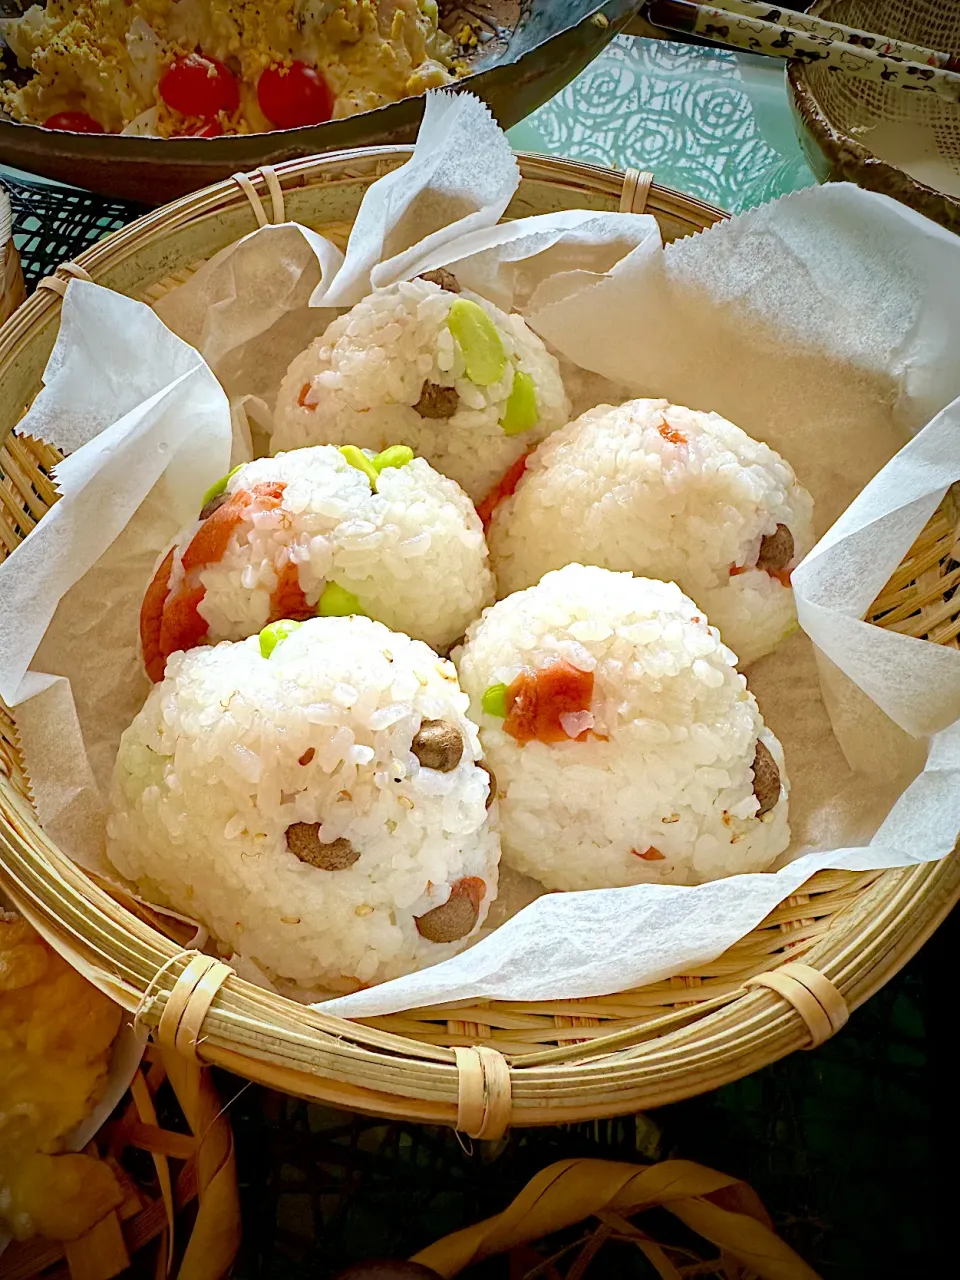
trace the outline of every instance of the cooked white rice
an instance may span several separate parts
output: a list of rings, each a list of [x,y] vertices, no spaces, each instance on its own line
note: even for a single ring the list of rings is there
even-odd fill
[[[757,566],[763,540],[785,526],[792,538],[792,553],[782,569],[792,569],[813,545],[812,500],[785,459],[718,415],[644,399],[592,409],[544,442],[531,457],[514,495],[499,503],[487,533],[500,596],[533,585],[549,570],[575,561],[674,581],[699,604],[744,666],[773,649],[797,624],[791,587]]]
[[[479,385],[467,376],[465,355],[447,323],[458,295],[424,279],[417,279],[375,292],[331,324],[327,331],[293,361],[282,383],[276,405],[271,452],[317,443],[353,443],[376,451],[396,442],[408,445],[444,474],[457,481],[476,503],[492,491],[513,463],[569,418],[569,406],[556,360],[518,314],[509,316],[482,298],[465,292],[458,297],[478,304],[494,324],[507,355],[503,375],[493,384]],[[501,425],[517,371],[534,379],[538,421],[520,434],[506,435]],[[439,417],[422,416],[414,406],[422,403],[425,385],[455,391],[456,411]]]
[[[488,814],[489,775],[479,764],[481,749],[452,665],[425,646],[364,617],[316,619],[305,623],[264,659],[258,638],[177,654],[120,744],[108,823],[108,855],[112,864],[150,899],[200,919],[218,939],[268,974],[307,988],[350,990],[434,963],[462,949],[469,937],[436,942],[421,933],[425,915],[450,900],[453,886],[473,877],[486,887],[470,935],[480,926],[496,893],[499,851],[494,809]],[[303,861],[287,846],[292,825],[303,824],[328,851],[347,848],[352,865],[326,870]],[[463,750],[457,764],[427,767],[417,743],[432,721],[441,721]]]
[[[465,646],[454,654],[486,757],[498,780],[503,862],[557,890],[614,887],[649,881],[691,885],[736,873],[763,871],[788,844],[787,783],[780,744],[765,727],[756,703],[717,632],[676,585],[574,564],[546,575],[539,585],[499,601],[470,628]],[[499,684],[510,686],[521,674],[544,669],[560,660],[594,677],[590,707],[561,721],[571,740],[549,744],[537,739],[522,745],[506,730],[511,722],[482,709],[484,692]],[[780,775],[764,788],[770,809],[760,818],[753,765],[759,739],[772,755]]]
[[[289,591],[276,595],[281,576],[292,565],[308,611],[315,612],[327,583],[334,583],[357,598],[359,611],[444,651],[464,634],[467,625],[494,596],[483,530],[472,503],[455,483],[437,472],[422,458],[381,470],[374,492],[370,480],[333,446],[319,446],[255,461],[240,467],[227,481],[223,501],[235,494],[255,492],[257,485],[280,486],[281,500],[257,498],[246,507],[221,559],[193,572],[204,595],[196,609],[207,624],[206,642],[242,639],[257,632],[274,618],[289,616]],[[203,520],[181,534],[169,576],[170,601],[175,601],[184,579],[183,558]]]

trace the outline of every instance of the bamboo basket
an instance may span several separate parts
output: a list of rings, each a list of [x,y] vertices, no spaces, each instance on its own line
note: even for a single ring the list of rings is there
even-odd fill
[[[724,955],[695,972],[604,998],[543,1003],[467,1002],[353,1023],[309,1010],[238,979],[226,966],[196,955],[157,927],[158,919],[118,899],[72,864],[43,834],[32,808],[11,718],[0,710],[0,880],[21,911],[40,925],[62,953],[165,1043],[271,1087],[371,1114],[452,1125],[476,1137],[497,1138],[507,1125],[546,1125],[611,1116],[679,1100],[748,1074],[797,1049],[819,1044],[913,955],[960,896],[960,861],[956,856],[903,870],[820,873]],[[367,149],[302,160],[202,190],[143,218],[85,252],[77,262],[97,283],[152,301],[217,251],[265,221],[292,218],[343,242],[369,183],[406,160],[410,148]],[[41,289],[0,332],[0,558],[17,546],[57,498],[49,473],[58,456],[46,447],[9,433],[36,393],[58,326],[59,298]],[[725,216],[721,211],[653,183],[650,177],[555,159],[520,157],[522,183],[507,215],[514,217],[569,208],[644,209],[654,214],[667,241],[699,231]],[[882,625],[956,647],[960,623],[960,565],[952,559],[958,521],[953,506],[944,503],[868,615]]]

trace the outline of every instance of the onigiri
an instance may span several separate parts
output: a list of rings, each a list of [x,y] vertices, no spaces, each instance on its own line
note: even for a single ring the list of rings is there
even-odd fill
[[[568,420],[570,412],[557,361],[519,315],[508,315],[479,296],[462,292],[452,273],[442,270],[374,292],[330,325],[327,331],[293,361],[278,392],[271,452],[320,443],[352,443],[378,451],[391,443],[407,444],[439,471],[457,481],[477,504],[483,501],[513,464],[548,434]]]
[[[462,636],[468,624],[494,596],[484,535],[473,505],[460,488],[404,447],[392,447],[377,455],[352,447],[319,446],[244,464],[211,488],[198,521],[185,530],[161,560],[144,600],[141,616],[141,641],[146,670],[154,681],[161,679],[167,658],[175,650],[252,636],[273,620],[360,612],[443,650]]]
[[[555,891],[616,887],[651,881],[691,885],[737,873],[764,871],[789,844],[787,784],[781,745],[765,726],[756,702],[714,627],[676,585],[573,563],[494,605],[468,630],[465,646],[454,654],[486,757],[498,781],[503,862]]]
[[[638,399],[616,406],[600,405],[551,436],[527,460],[512,492],[495,507],[488,528],[488,541],[500,596],[533,585],[548,571],[574,561],[674,581],[700,606],[745,666],[769,652],[798,625],[789,573],[813,545],[812,500],[782,456],[718,415],[671,405],[664,400]]]
[[[150,900],[200,919],[220,942],[265,975],[308,990],[350,991],[437,962],[459,951],[478,930],[497,891],[499,848],[490,778],[454,667],[422,644],[361,616],[272,624],[259,637],[175,654],[119,746],[107,826],[107,852],[112,865]]]

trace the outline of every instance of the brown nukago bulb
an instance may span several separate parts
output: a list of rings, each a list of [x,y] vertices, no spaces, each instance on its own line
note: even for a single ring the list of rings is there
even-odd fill
[[[462,291],[455,275],[445,268],[438,268],[421,274],[418,278],[436,284],[439,288],[458,295]]]
[[[319,823],[309,823],[297,822],[288,827],[286,833],[286,842],[289,849],[300,861],[316,868],[328,871],[338,871],[348,868],[358,861],[360,854],[347,839],[341,837],[327,844],[319,840]]]
[[[788,527],[782,524],[778,524],[774,533],[766,536],[761,541],[757,567],[767,572],[776,573],[785,570],[794,557],[794,539]]]
[[[753,765],[754,776],[753,791],[759,803],[758,818],[774,808],[779,800],[781,786],[779,770],[770,750],[758,740]]]
[[[484,882],[476,877],[467,877],[454,883],[447,902],[416,918],[417,929],[422,937],[431,942],[444,943],[456,941],[468,935],[476,924],[479,914],[479,908],[486,889]]]
[[[337,1275],[333,1280],[441,1280],[437,1272],[416,1262],[397,1259],[372,1259],[353,1266]]]
[[[462,757],[464,747],[462,735],[456,727],[443,720],[424,720],[411,743],[411,750],[424,768],[430,768],[444,773],[455,770]]]
[[[486,807],[489,811],[497,797],[497,780],[494,771],[483,761],[477,761],[478,767],[485,771],[489,776],[489,788],[486,800]]]
[[[422,386],[420,398],[414,406],[415,411],[424,419],[447,419],[455,414],[459,406],[459,395],[454,387],[444,387],[426,380]]]

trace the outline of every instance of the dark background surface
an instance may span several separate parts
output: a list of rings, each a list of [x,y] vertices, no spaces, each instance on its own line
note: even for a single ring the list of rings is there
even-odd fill
[[[225,1101],[243,1089],[230,1108],[238,1144],[245,1238],[235,1275],[241,1280],[325,1280],[341,1266],[374,1255],[407,1256],[446,1233],[500,1211],[535,1173],[556,1159],[581,1155],[644,1163],[654,1156],[683,1156],[747,1180],[760,1195],[782,1236],[827,1280],[934,1277],[956,1274],[958,1079],[952,1047],[960,915],[956,911],[918,956],[831,1041],[812,1053],[800,1053],[716,1092],[641,1116],[610,1122],[512,1133],[505,1144],[475,1144],[469,1153],[449,1130],[363,1119],[252,1088],[225,1076],[220,1082]],[[587,1275],[604,1280],[655,1275],[635,1248],[604,1253]],[[507,1278],[506,1263],[490,1263],[468,1274]],[[657,1237],[658,1221],[647,1227]]]
[[[586,1156],[640,1162],[677,1154],[749,1181],[765,1203],[782,1235],[827,1280],[913,1279],[956,1275],[960,1136],[956,1058],[957,957],[960,952],[960,907],[916,958],[865,1007],[854,1014],[840,1035],[813,1053],[800,1053],[719,1091],[642,1116],[591,1125],[515,1132],[502,1144],[462,1144],[450,1130],[370,1120],[282,1097],[225,1075],[218,1081],[236,1133],[245,1233],[236,1280],[325,1280],[343,1266],[371,1255],[407,1256],[442,1235],[500,1211],[537,1171],[558,1158]],[[135,206],[4,179],[14,203],[16,237],[29,285],[142,211]],[[654,1275],[637,1249],[604,1252],[587,1274],[605,1280]],[[509,1275],[505,1263],[495,1262],[469,1273],[479,1280]],[[649,1224],[653,1234],[670,1223]]]

